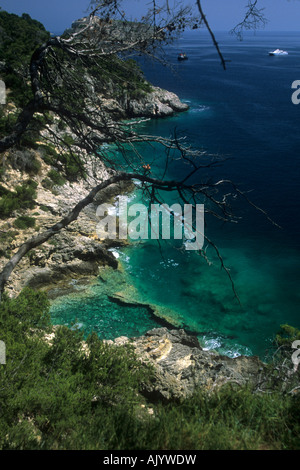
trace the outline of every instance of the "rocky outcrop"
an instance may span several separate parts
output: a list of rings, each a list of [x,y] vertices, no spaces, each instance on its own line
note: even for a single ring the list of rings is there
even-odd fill
[[[122,80],[121,84],[112,79],[109,74],[105,76],[105,80],[101,79],[101,74],[97,79],[87,76],[86,81],[89,85],[91,93],[97,93],[101,99],[101,109],[105,112],[112,118],[117,120],[126,118],[139,117],[154,118],[170,116],[177,112],[186,111],[189,107],[186,103],[182,103],[176,94],[160,88],[151,86],[145,79],[141,70],[137,66],[129,71],[130,77]],[[157,41],[163,39],[165,35],[164,31],[159,31],[149,24],[137,22],[112,20],[106,20],[96,16],[90,19],[86,17],[77,20],[73,22],[71,29],[66,31],[67,34],[77,33],[82,29],[85,36],[85,28],[91,20],[89,32],[92,32],[98,43],[98,47],[103,48],[107,51],[111,50],[116,51],[120,46],[122,50],[126,45],[150,41],[155,37]],[[119,75],[122,75],[125,62],[115,63],[115,67],[120,67],[120,71]],[[136,87],[133,94],[132,84],[135,83]]]
[[[131,339],[124,337],[115,339],[114,343],[119,345],[128,343],[132,344],[138,357],[141,361],[154,366],[154,373],[152,383],[144,386],[143,394],[152,400],[167,400],[188,397],[198,390],[210,392],[229,382],[238,386],[249,384],[255,385],[266,366],[257,356],[241,356],[234,358],[220,355],[215,352],[202,349],[196,336],[189,335],[183,330],[169,330],[165,328],[157,328],[148,332],[143,336]]]
[[[105,266],[118,267],[118,261],[108,249],[114,241],[101,242],[96,232],[96,228],[99,221],[96,215],[97,206],[104,202],[114,202],[114,198],[119,194],[132,190],[132,184],[125,184],[112,185],[96,197],[94,203],[87,206],[80,214],[76,221],[39,247],[29,252],[20,262],[12,273],[6,288],[9,295],[13,296],[17,294],[26,286],[49,289],[59,285],[69,291],[69,281],[74,279],[91,278],[98,276],[100,267]],[[14,225],[16,217],[20,214],[17,209],[9,218],[2,220],[0,226],[2,237],[1,241],[0,270],[4,267],[10,255],[25,241],[36,234],[36,231],[43,231],[60,220],[82,199],[86,196],[95,182],[94,173],[100,181],[108,177],[109,172],[102,163],[91,158],[86,166],[87,178],[73,183],[66,182],[63,186],[56,186],[52,189],[46,189],[42,183],[49,170],[49,166],[44,163],[37,151],[35,155],[41,166],[38,174],[34,177],[37,187],[36,205],[32,210],[20,211],[35,220],[35,227],[21,230],[16,229]],[[20,184],[28,178],[27,174],[8,166],[0,182],[6,189],[13,191],[16,185]],[[11,238],[4,235],[12,233]]]
[[[170,116],[177,112],[182,112],[188,110],[189,106],[185,103],[181,102],[176,94],[162,89],[158,87],[153,87],[153,91],[140,98],[139,100],[124,100],[124,106],[128,115],[132,117],[144,117],[157,118]]]
[[[125,91],[123,98],[118,101],[111,98],[102,98],[102,108],[112,117],[118,119],[142,117],[149,118],[161,118],[174,115],[174,113],[187,111],[190,107],[185,103],[183,103],[175,93],[164,90],[158,87],[153,87],[152,92],[143,94],[137,99],[131,99]]]
[[[155,29],[150,24],[133,21],[135,22],[130,21],[114,20],[106,18],[105,19],[95,16],[93,18],[85,17],[75,20],[72,24],[71,28],[65,31],[65,33],[70,34],[77,33],[85,28],[90,23],[90,31],[94,32],[94,37],[99,37],[98,44],[105,44],[106,48],[111,44],[116,45],[116,44],[123,45],[138,42],[142,37],[144,41],[148,41],[152,39],[155,32]],[[163,33],[161,33],[161,38],[163,38]],[[159,38],[159,37],[156,33],[156,37]]]

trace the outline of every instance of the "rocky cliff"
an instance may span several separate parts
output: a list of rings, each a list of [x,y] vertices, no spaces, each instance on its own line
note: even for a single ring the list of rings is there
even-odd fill
[[[174,115],[174,113],[186,111],[189,109],[189,106],[181,101],[176,94],[162,89],[158,87],[152,87],[152,91],[143,95],[138,99],[131,99],[129,95],[125,92],[121,99],[119,101],[111,98],[102,98],[102,106],[105,111],[119,119],[128,117],[132,118],[136,117],[157,118],[161,118]]]
[[[260,377],[264,373],[266,365],[256,356],[241,356],[234,358],[223,356],[215,352],[202,349],[196,336],[188,335],[183,329],[171,330],[164,328],[157,328],[148,332],[143,336],[131,339],[124,337],[117,338],[114,342],[110,341],[108,343],[120,345],[125,344],[131,344],[134,348],[137,355],[142,362],[149,364],[154,368],[154,373],[152,383],[143,388],[143,394],[152,400],[165,400],[176,399],[190,396],[198,389],[209,393],[227,383],[231,383],[240,386],[248,384],[254,386],[260,381]]]
[[[25,240],[54,224],[67,214],[79,201],[85,197],[94,185],[107,178],[111,173],[98,158],[88,155],[81,149],[76,148],[84,165],[86,178],[82,179],[79,175],[76,181],[66,181],[57,185],[51,181],[51,187],[46,186],[49,182],[49,172],[60,174],[59,169],[46,163],[48,148],[46,140],[49,136],[45,131],[41,136],[41,141],[35,144],[36,149],[12,150],[7,152],[2,160],[0,185],[3,191],[13,192],[16,187],[25,183],[29,176],[36,186],[36,196],[33,209],[16,209],[7,217],[0,221],[0,269],[4,266],[11,255]],[[97,205],[104,202],[113,202],[115,197],[119,194],[133,190],[134,185],[127,183],[112,186],[96,198],[95,202],[84,209],[77,220],[59,234],[23,258],[13,273],[7,286],[10,295],[16,295],[25,285],[40,287],[70,279],[97,275],[101,265],[109,265],[116,268],[119,264],[112,254],[107,250],[114,242],[101,243],[96,234],[97,219],[96,214]],[[105,93],[102,97],[102,108],[112,121],[126,118],[139,117],[155,118],[169,116],[175,113],[187,110],[188,106],[181,102],[176,94],[157,88],[152,88],[149,93],[143,93],[133,101],[125,91],[119,101]],[[34,227],[18,230],[14,227],[18,216],[29,217],[35,221]],[[32,174],[33,161],[39,167],[38,171]],[[58,127],[55,123],[55,132],[59,133]],[[68,133],[66,128],[62,134]]]

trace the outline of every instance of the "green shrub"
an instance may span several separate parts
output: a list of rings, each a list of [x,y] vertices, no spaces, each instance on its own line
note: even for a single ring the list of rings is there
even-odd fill
[[[64,177],[56,170],[52,169],[47,174],[47,175],[54,184],[55,185],[62,186],[64,185],[66,181]]]
[[[250,388],[229,384],[210,394],[200,390],[193,397],[168,403],[146,403],[139,393],[140,384],[151,380],[151,371],[138,360],[129,346],[110,346],[104,343],[94,334],[88,335],[83,348],[84,333],[77,328],[57,327],[55,335],[50,342],[45,340],[45,335],[51,332],[49,305],[46,294],[25,288],[15,300],[5,297],[0,306],[0,339],[6,343],[6,365],[0,368],[0,449],[133,450],[209,450],[300,449],[300,396],[275,393],[254,393]],[[151,416],[147,411],[149,405],[155,410]]]
[[[11,251],[9,247],[13,240],[15,240],[16,235],[18,235],[18,231],[9,230],[7,231],[0,232],[0,254],[1,258],[3,256],[10,259]]]
[[[27,132],[22,135],[20,142],[20,146],[21,148],[23,147],[33,149],[38,149],[39,145],[35,142],[38,140],[39,136],[38,132],[38,128],[37,127],[35,132]]]
[[[34,199],[36,198],[36,191],[38,184],[32,180],[27,180],[26,182],[21,185],[16,187],[15,190],[17,196],[19,207],[23,208],[24,209],[32,209],[35,207],[35,203]]]
[[[16,235],[18,235],[19,232],[18,231],[8,230],[10,231],[6,231],[0,232],[0,244],[2,245],[6,243],[10,243],[11,241],[15,239]]]
[[[57,168],[49,171],[47,176],[52,180],[54,184],[59,185],[65,185],[66,179],[73,182],[78,180],[81,177],[87,176],[84,170],[83,164],[79,156],[68,153],[61,153],[59,154],[55,151],[49,152],[49,149],[47,149],[47,154],[43,156],[44,162]]]
[[[39,206],[41,210],[45,212],[49,212],[50,210],[48,207],[42,204],[42,205]]]
[[[18,202],[17,199],[14,199],[13,195],[8,194],[10,195],[5,195],[0,198],[0,218],[6,218],[10,216],[14,210],[16,210],[18,206]]]
[[[103,448],[116,440],[116,433],[120,417],[132,416],[132,411],[141,401],[137,393],[140,382],[145,379],[146,370],[136,359],[131,349],[127,347],[111,347],[105,344],[93,333],[86,340],[88,356],[82,346],[83,333],[75,329],[59,327],[51,344],[43,340],[44,335],[50,332],[49,305],[45,294],[27,288],[15,299],[5,299],[0,306],[0,323],[1,339],[6,343],[7,361],[5,367],[0,368],[0,399],[2,405],[0,409],[0,449],[93,448]]]
[[[3,73],[1,78],[5,81],[7,88],[12,89],[11,98],[17,105],[21,105],[28,101],[31,95],[31,89],[24,76],[24,69],[29,68],[30,58],[37,46],[41,44],[49,38],[49,34],[45,29],[43,25],[37,21],[32,19],[28,14],[24,14],[20,17],[14,14],[11,14],[4,11],[0,11],[0,24],[1,32],[0,55],[0,60],[5,62],[7,66]],[[21,69],[23,73],[19,73]]]
[[[37,187],[37,183],[31,180],[27,180],[27,181],[20,185],[15,187],[15,191],[10,191],[0,185],[0,218],[5,218],[10,217],[15,210],[20,209],[33,209],[35,206],[36,191]]]
[[[85,171],[84,171],[82,162],[79,157],[79,156],[72,155],[68,153],[63,153],[65,154],[60,155],[59,161],[61,164],[63,168],[65,174],[68,180],[72,182],[77,181],[80,177],[84,177],[86,176]]]
[[[280,332],[276,335],[275,340],[275,344],[278,346],[287,346],[290,348],[292,343],[296,340],[300,340],[300,331],[299,329],[289,325],[285,324],[284,324],[280,326]]]
[[[58,161],[59,155],[55,149],[53,145],[47,144],[49,145],[43,145],[38,148],[42,151],[43,156],[42,157],[45,163],[49,165],[53,165]]]
[[[14,125],[16,124],[17,119],[17,115],[15,114],[8,114],[6,117],[3,113],[0,118],[0,136],[3,137],[11,133]],[[0,110],[1,112],[1,108]]]
[[[14,221],[14,225],[15,227],[23,230],[34,227],[36,222],[34,218],[27,216],[20,216]]]
[[[54,185],[53,181],[52,181],[48,178],[44,178],[41,182],[42,186],[46,189],[50,190],[52,189]]]

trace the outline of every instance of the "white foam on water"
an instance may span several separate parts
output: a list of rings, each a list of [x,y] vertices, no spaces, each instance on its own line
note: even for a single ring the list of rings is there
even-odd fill
[[[115,249],[111,248],[110,247],[107,251],[111,252],[116,259],[118,259],[120,257],[120,253]]]
[[[204,336],[199,337],[200,344],[201,344],[204,351],[214,350],[219,353],[223,355],[227,356],[231,358],[235,358],[243,355],[248,356],[252,356],[253,354],[250,348],[241,345],[236,343],[231,344],[230,341],[218,336],[214,337],[210,336]]]
[[[193,113],[200,113],[210,110],[210,107],[203,105],[198,105],[200,106],[190,108],[190,110],[189,111]]]

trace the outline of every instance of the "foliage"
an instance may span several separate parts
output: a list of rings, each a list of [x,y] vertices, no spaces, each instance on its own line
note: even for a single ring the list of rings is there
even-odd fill
[[[56,170],[53,169],[49,171],[47,175],[54,184],[54,185],[58,185],[60,186],[64,185],[66,181],[65,180],[61,174]]]
[[[3,136],[8,135],[12,132],[13,128],[13,127],[16,123],[17,119],[16,115],[13,113],[7,114],[9,115],[4,115],[3,107],[1,105],[0,112],[0,136]]]
[[[9,248],[8,248],[12,242],[18,234],[18,231],[10,230],[6,231],[1,231],[0,234],[0,256],[3,256],[9,258],[11,253]]]
[[[25,288],[16,299],[5,298],[0,306],[0,324],[1,340],[6,343],[7,363],[0,368],[0,449],[103,449],[107,450],[148,449],[158,450],[223,449],[300,449],[300,396],[291,397],[277,393],[267,394],[254,394],[250,388],[228,385],[209,395],[201,391],[190,398],[165,404],[160,403],[152,404],[145,402],[139,393],[140,384],[151,379],[151,371],[137,360],[131,348],[127,346],[113,346],[103,343],[94,332],[84,342],[84,334],[75,327],[56,327],[54,336],[47,340],[45,335],[52,332],[49,314],[49,304],[45,294]],[[148,407],[153,407],[153,413],[149,414]]]
[[[149,442],[152,449],[170,449],[229,450],[240,450],[300,448],[300,428],[299,424],[300,408],[300,397],[296,398],[285,397],[279,394],[254,394],[248,387],[235,388],[231,386],[225,386],[218,391],[209,395],[200,392],[193,397],[177,404],[173,403],[167,406],[159,406],[156,411],[156,420],[149,420],[147,429],[139,430],[139,436],[145,442]]]
[[[14,225],[16,228],[24,230],[25,229],[34,227],[36,222],[34,218],[27,216],[20,216],[14,221]]]
[[[285,324],[280,326],[280,332],[276,335],[275,342],[278,346],[287,346],[290,348],[292,343],[296,340],[300,340],[300,330],[290,325]]]
[[[52,166],[56,168],[56,170],[53,169],[49,171],[48,176],[53,183],[59,185],[63,185],[66,179],[72,182],[77,181],[81,177],[85,177],[85,173],[84,169],[83,164],[78,154],[73,154],[66,152],[58,152],[53,145],[49,144],[41,146],[40,150],[42,153],[42,157],[45,163]],[[63,136],[63,141],[67,146],[71,146],[74,142],[71,136],[66,135]],[[49,189],[50,188],[49,181],[45,183]],[[60,173],[63,173],[63,177]]]
[[[104,57],[101,61],[100,67],[90,67],[89,72],[96,80],[95,82],[96,92],[102,92],[107,89],[113,89],[113,96],[117,99],[121,99],[125,91],[128,93],[129,97],[133,99],[140,97],[152,91],[152,86],[145,79],[142,71],[136,61],[132,59],[122,59],[115,55],[108,57]]]
[[[42,186],[46,189],[50,190],[52,189],[54,185],[53,181],[48,178],[44,178],[41,182]]]
[[[116,431],[121,416],[131,416],[135,407],[141,400],[137,392],[139,384],[148,373],[137,360],[129,347],[112,347],[105,344],[94,334],[90,335],[83,347],[83,333],[74,328],[56,327],[55,338],[50,342],[45,340],[45,335],[51,332],[51,327],[48,310],[49,306],[46,295],[26,288],[15,300],[5,298],[0,306],[0,323],[1,339],[6,345],[7,356],[6,365],[0,367],[0,449],[40,449],[105,447],[112,438],[115,443],[117,438]]]
[[[50,210],[49,207],[43,204],[42,204],[40,205],[39,206],[39,207],[42,211],[47,212],[51,211]]]
[[[19,105],[24,104],[30,95],[30,88],[27,83],[26,76],[28,72],[28,66],[30,62],[30,57],[38,45],[44,42],[49,38],[49,34],[41,23],[31,18],[28,14],[24,14],[20,17],[14,14],[10,14],[4,11],[0,11],[0,61],[5,62],[5,67],[2,73],[2,78],[5,82],[7,88],[11,89],[11,96],[13,101]]]
[[[81,177],[85,177],[86,174],[83,168],[83,164],[79,156],[75,154],[67,153],[63,153],[58,156],[57,167],[61,167],[67,179],[72,182],[77,181]]]
[[[6,218],[11,216],[13,211],[20,209],[31,209],[35,207],[35,203],[37,183],[31,180],[27,180],[27,181],[17,186],[14,191],[10,191],[0,185],[0,218]]]

